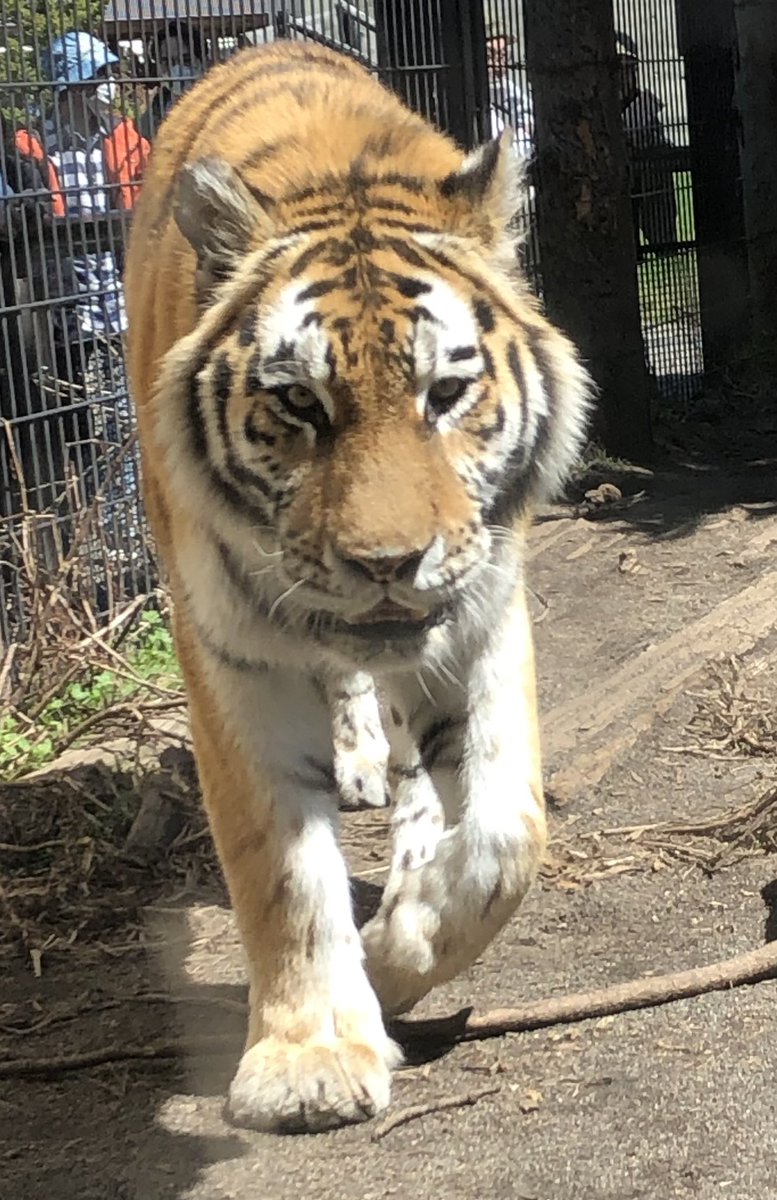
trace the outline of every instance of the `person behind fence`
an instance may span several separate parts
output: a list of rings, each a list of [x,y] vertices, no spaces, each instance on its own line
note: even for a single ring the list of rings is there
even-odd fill
[[[58,444],[59,426],[26,420],[33,413],[45,409],[33,339],[26,336],[21,305],[24,284],[31,300],[40,300],[44,292],[41,241],[50,225],[52,213],[52,193],[40,143],[26,130],[6,123],[0,114],[0,417],[14,424],[0,430],[0,517],[7,517],[21,502],[21,489],[24,484],[27,502],[50,501],[49,489],[44,489],[47,453],[49,458],[62,449]],[[42,433],[43,447],[36,446],[36,433]],[[13,452],[9,440],[9,429],[13,429]],[[38,490],[46,491],[45,498],[37,495]]]
[[[511,63],[511,47],[516,43],[516,38],[503,32],[493,23],[486,30],[486,57],[488,72],[490,131],[492,137],[498,137],[508,125],[514,130],[516,152],[527,167],[527,183],[522,202],[514,218],[515,227],[523,239],[519,253],[524,270],[531,276],[537,271],[536,244],[532,226],[534,199],[532,158],[534,153],[534,132],[532,99],[528,84],[524,84],[515,62]]]
[[[637,44],[628,34],[619,31],[616,36],[618,57],[622,118],[630,163],[632,204],[635,229],[652,248],[672,247],[677,239],[677,204],[674,186],[674,168],[671,158],[672,143],[667,136],[662,116],[664,104],[655,93],[639,86],[639,61]]]
[[[151,95],[147,108],[138,121],[138,129],[147,139],[152,140],[158,128],[177,99],[197,81],[206,69],[204,42],[198,30],[189,21],[170,21],[158,38],[150,38],[146,45],[146,56],[149,75],[156,76],[158,81]]]
[[[77,299],[66,311],[69,333],[80,365],[81,383],[93,434],[104,448],[125,444],[131,426],[121,339],[127,327],[120,271],[121,233],[107,219],[112,213],[132,210],[137,196],[142,172],[151,150],[131,119],[115,112],[119,87],[111,72],[119,60],[102,42],[88,33],[72,31],[53,41],[42,65],[55,86],[53,107],[45,125],[45,148],[58,177],[69,227],[60,244],[74,247],[70,263]],[[126,454],[120,471],[125,491],[137,492],[136,456]],[[106,463],[102,454],[92,481],[85,481],[85,499],[89,499],[96,483],[106,481]],[[118,498],[120,490],[113,481],[108,494]]]
[[[486,41],[486,49],[488,72],[491,137],[497,137],[508,124],[515,131],[517,148],[524,158],[530,159],[533,153],[533,110],[531,96],[527,88],[523,84],[515,64],[510,63],[510,48],[517,40],[512,36],[500,31],[494,26],[488,26]]]

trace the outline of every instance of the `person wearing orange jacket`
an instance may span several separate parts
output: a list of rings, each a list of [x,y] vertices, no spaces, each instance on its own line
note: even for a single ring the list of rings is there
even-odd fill
[[[42,65],[54,85],[54,106],[44,126],[44,151],[56,175],[65,210],[64,232],[58,240],[61,254],[52,256],[51,270],[62,275],[63,294],[75,297],[63,306],[71,353],[74,399],[88,419],[88,442],[101,448],[85,478],[84,497],[89,500],[97,483],[106,485],[107,508],[124,496],[137,493],[137,469],[134,455],[126,454],[118,474],[108,469],[108,459],[128,438],[131,426],[122,344],[126,318],[120,268],[123,248],[121,223],[111,218],[131,211],[139,193],[143,171],[150,154],[150,146],[131,119],[116,112],[120,86],[111,73],[120,60],[105,44],[89,33],[72,31],[53,41]]]

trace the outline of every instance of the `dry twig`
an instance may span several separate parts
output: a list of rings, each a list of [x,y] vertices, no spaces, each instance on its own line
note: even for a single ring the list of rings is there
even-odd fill
[[[777,941],[740,955],[702,967],[629,981],[601,989],[526,1003],[515,1008],[494,1010],[480,1015],[467,1008],[449,1018],[402,1022],[397,1024],[396,1035],[403,1041],[412,1043],[429,1041],[447,1044],[500,1036],[665,1004],[707,993],[760,982],[777,976]]]
[[[473,1105],[483,1098],[498,1093],[501,1089],[495,1084],[471,1092],[406,1107],[390,1115],[373,1129],[371,1136],[371,1142],[380,1141],[393,1130],[414,1120],[430,1114]]]
[[[760,982],[777,976],[777,941],[754,950],[703,967],[625,982],[607,988],[525,1003],[517,1008],[493,1010],[480,1015],[467,1008],[451,1017],[395,1023],[394,1034],[405,1044],[451,1045],[465,1041],[480,1040],[665,1004],[707,993]],[[53,1078],[69,1072],[122,1061],[179,1058],[200,1053],[214,1053],[232,1043],[227,1035],[134,1046],[120,1045],[103,1047],[76,1055],[0,1061],[0,1078],[40,1077]]]

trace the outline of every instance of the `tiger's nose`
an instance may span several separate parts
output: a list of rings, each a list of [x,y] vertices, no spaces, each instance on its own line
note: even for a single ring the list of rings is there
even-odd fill
[[[368,551],[358,552],[340,549],[338,553],[340,560],[365,577],[377,583],[404,582],[412,581],[417,573],[428,547],[395,553],[376,552],[372,553]]]

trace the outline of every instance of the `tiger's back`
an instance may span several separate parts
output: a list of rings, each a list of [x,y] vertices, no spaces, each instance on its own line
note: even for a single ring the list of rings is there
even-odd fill
[[[363,1119],[385,1107],[396,1050],[385,1033],[381,1010],[399,1013],[473,961],[514,912],[537,870],[545,835],[531,633],[523,589],[523,540],[530,507],[563,481],[581,443],[588,405],[588,382],[571,344],[543,318],[520,276],[511,226],[521,175],[509,134],[466,156],[351,61],[319,47],[282,43],[242,54],[212,72],[180,101],[162,128],[132,230],[126,276],[131,384],[138,409],[147,507],[172,584],[177,644],[188,692],[195,749],[206,807],[247,954],[251,989],[247,1046],[229,1094],[232,1119],[261,1129],[316,1129]],[[337,802],[346,807],[394,804],[392,862],[379,911],[358,935],[354,926],[346,869],[337,845]]]

